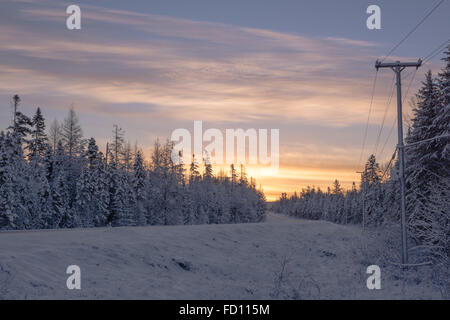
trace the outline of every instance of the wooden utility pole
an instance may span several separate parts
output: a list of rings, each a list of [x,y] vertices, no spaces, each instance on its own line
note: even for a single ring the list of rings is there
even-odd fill
[[[17,109],[19,104],[21,100],[19,96],[17,94],[13,96],[13,128],[14,132],[16,132],[17,126],[17,119],[16,121]]]
[[[365,188],[365,184],[366,184],[364,180],[364,171],[358,171],[355,173],[360,173],[361,175],[361,180],[362,188],[361,192],[363,199],[362,217],[362,224],[363,232],[365,229],[365,199],[366,195]]]
[[[407,67],[415,67],[417,70],[422,64],[422,60],[420,59],[416,62],[406,62],[406,63],[398,61],[393,63],[382,63],[377,60],[375,64],[375,69],[384,68],[391,68],[396,73],[397,95],[397,112],[398,134],[398,140],[399,174],[401,198],[401,218],[402,240],[402,264],[408,264],[407,237],[406,207],[405,188],[405,176],[404,172],[405,168],[403,136],[402,111],[401,77],[401,72]]]
[[[107,141],[106,146],[106,155],[105,159],[106,161],[106,165],[108,165],[108,161],[109,149],[109,144]]]

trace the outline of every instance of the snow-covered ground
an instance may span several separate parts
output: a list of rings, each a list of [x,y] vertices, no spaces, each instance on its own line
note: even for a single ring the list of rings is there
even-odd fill
[[[12,232],[0,233],[0,298],[12,299],[45,299],[49,298],[68,299],[126,299],[130,298],[145,299],[321,299],[337,298],[356,299],[442,298],[439,288],[411,271],[406,280],[396,268],[381,269],[381,290],[369,290],[366,286],[366,267],[377,260],[368,253],[361,229],[355,226],[344,226],[322,221],[308,221],[270,214],[264,223],[224,225],[168,226],[128,227],[66,230]],[[81,269],[81,290],[68,290],[66,286],[66,268],[70,265],[78,265]]]

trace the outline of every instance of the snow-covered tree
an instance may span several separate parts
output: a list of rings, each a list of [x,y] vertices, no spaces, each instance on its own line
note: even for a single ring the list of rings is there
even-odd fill
[[[203,177],[205,181],[210,181],[213,177],[213,170],[211,162],[211,160],[207,152],[204,161],[204,173]]]
[[[52,198],[53,202],[52,219],[54,227],[59,228],[74,227],[73,214],[71,211],[71,187],[69,175],[70,175],[70,158],[66,155],[62,141],[59,141],[53,160],[52,168],[51,187]]]
[[[124,130],[117,125],[113,125],[113,139],[111,143],[109,144],[109,148],[115,160],[115,164],[117,168],[121,168],[123,163],[124,143]]]
[[[141,152],[137,150],[137,152],[133,166],[133,176],[132,183],[133,191],[135,195],[136,203],[136,209],[135,207],[136,213],[137,222],[140,226],[147,223],[146,218],[147,214],[146,207],[146,203],[145,192],[147,185],[146,186],[147,178],[147,174],[143,162],[143,157]]]
[[[25,141],[27,136],[31,133],[31,129],[32,123],[31,119],[20,111],[18,109],[21,99],[17,94],[13,96],[13,124],[9,128],[13,134],[19,139],[21,143]]]
[[[90,138],[85,156],[87,161],[85,165],[82,169],[81,174],[77,180],[76,203],[76,211],[80,217],[81,222],[83,226],[87,227],[104,225],[108,215],[109,193],[108,187],[105,178],[105,166],[102,160],[102,155],[99,151],[98,147],[94,138]]]
[[[32,121],[33,131],[28,131],[26,118],[18,110],[20,99],[17,95],[14,100],[16,118],[9,132],[0,134],[0,229],[55,228],[62,228],[159,224],[182,224],[248,222],[263,221],[265,214],[265,200],[262,191],[256,189],[254,180],[245,175],[245,168],[241,166],[239,181],[233,165],[231,178],[222,173],[215,177],[212,166],[207,159],[203,177],[197,163],[193,162],[189,170],[189,184],[186,180],[186,169],[182,163],[174,162],[172,158],[173,142],[168,141],[164,144],[156,143],[149,166],[144,163],[143,155],[136,146],[134,154],[129,146],[123,146],[122,131],[116,125],[113,142],[107,147],[108,162],[99,150],[94,138],[89,139],[86,150],[81,128],[72,107],[61,128],[55,120],[50,130],[50,144],[46,136],[44,117],[39,107]],[[22,147],[27,146],[29,162],[25,160]],[[31,140],[23,139],[31,132]]]
[[[375,155],[371,155],[366,163],[364,171],[362,175],[361,188],[363,191],[363,195],[365,203],[365,210],[364,214],[365,218],[365,223],[368,225],[380,225],[383,221],[383,210],[380,204],[382,201],[383,196],[381,182],[381,177],[382,173],[379,165],[376,160]]]
[[[32,124],[31,137],[28,142],[27,146],[28,152],[28,156],[29,160],[36,158],[43,158],[48,144],[48,140],[47,136],[45,132],[45,120],[39,107],[38,107],[34,116],[33,115]]]
[[[436,128],[438,137],[443,137],[436,140],[435,147],[438,151],[437,157],[438,156],[442,163],[441,169],[442,169],[441,175],[445,175],[446,177],[450,177],[450,44],[445,52],[444,51],[445,56],[442,60],[444,61],[445,65],[439,74],[437,79],[439,91],[439,98],[438,109],[433,124]]]
[[[191,183],[198,182],[198,181],[200,178],[199,166],[195,158],[195,157],[194,153],[192,156],[192,160],[190,165],[189,174],[189,183]]]
[[[28,198],[30,196],[27,165],[23,156],[21,141],[21,137],[16,134],[7,133],[6,135],[2,132],[0,135],[0,229],[23,229],[31,227],[31,223],[30,208]]]

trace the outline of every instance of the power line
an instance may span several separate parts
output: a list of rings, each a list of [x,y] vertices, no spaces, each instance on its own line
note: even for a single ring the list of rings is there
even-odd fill
[[[382,58],[380,62],[382,62],[390,56],[410,35],[414,33],[439,6],[441,6],[444,0],[440,0],[401,40]],[[376,72],[374,79],[368,115],[365,130],[363,142],[359,159],[358,167],[360,167],[362,158],[365,148],[370,117],[372,110],[376,82],[377,76]],[[439,53],[442,48],[450,41],[450,39],[448,39],[442,43],[435,49],[427,55],[425,57],[423,62],[426,63]],[[387,104],[381,126],[380,130],[378,134],[374,153],[376,153],[379,145],[379,141],[384,125],[385,119],[387,115],[387,111],[392,98],[393,90]],[[380,155],[381,156],[392,134],[395,123],[395,118],[392,125],[387,138],[381,150]],[[406,94],[402,100],[404,102],[409,93],[410,87],[416,75],[417,69],[416,69],[410,81],[407,89]],[[411,74],[408,74],[403,78],[406,79]],[[402,119],[403,122],[403,116]]]
[[[441,53],[441,51],[449,42],[450,44],[450,39],[448,39],[441,44],[435,49],[425,57],[423,59],[424,61],[422,62],[426,63],[436,56],[437,54]]]
[[[415,69],[413,74],[412,78],[411,78],[407,88],[406,93],[403,98],[402,100],[402,104],[404,104],[408,96],[410,88],[411,88],[411,84],[412,84],[416,76],[417,72],[418,69]],[[405,111],[405,116],[408,116],[409,118],[409,113],[406,109]],[[411,119],[412,118],[408,119],[408,124],[410,123]],[[404,121],[403,119],[402,117],[402,121]]]
[[[392,134],[393,130],[395,126],[395,117],[394,119],[388,135],[382,148],[380,154],[380,158]],[[411,86],[411,85],[415,78],[417,73],[417,68],[414,72],[412,77],[411,78],[407,88],[406,93],[403,98],[403,102],[405,102],[405,101],[408,96]]]
[[[383,152],[392,134],[393,130],[395,126],[396,119],[394,117],[393,122],[387,137],[384,143],[380,153],[380,159],[382,158]]]
[[[412,143],[406,144],[403,146],[406,148],[422,143],[427,142],[438,139],[445,138],[450,138],[450,135],[442,135],[440,136],[439,136],[423,140]],[[389,169],[393,160],[395,159],[396,151],[397,151],[397,147],[396,147],[392,156],[388,164],[388,165],[384,171],[381,179],[383,179],[386,173]],[[444,178],[430,171],[425,168],[426,171],[428,171],[433,174],[439,178]]]
[[[372,88],[371,98],[370,100],[368,116],[367,118],[365,130],[362,147],[358,163],[358,168],[360,167],[362,158],[364,152],[367,135],[370,117],[372,109],[375,91],[376,85],[377,80],[378,70],[377,70],[374,77]]]
[[[422,143],[438,139],[445,138],[450,138],[450,135],[440,135],[442,136],[438,136],[430,138],[423,140],[418,141],[407,144],[403,147],[406,147],[404,148],[416,145]]]
[[[423,60],[422,65],[426,65],[425,64],[430,62],[430,60],[440,53],[442,53],[442,49],[443,49],[450,43],[450,39],[447,39],[422,59]],[[403,99],[403,103],[404,103],[408,95],[409,90],[412,83],[416,75],[418,69],[414,69],[416,70],[410,72],[405,75],[404,79],[405,79],[410,76],[411,73],[413,72],[413,76],[410,81],[407,89],[406,94]],[[394,126],[395,122],[394,120],[393,126]],[[391,133],[392,131],[393,128],[391,128]]]
[[[410,35],[415,32],[418,28],[445,0],[440,0],[407,34],[391,49],[381,61],[382,62],[390,56]],[[423,59],[425,63],[429,61],[441,51],[450,40],[449,38],[436,48],[427,55]],[[395,124],[395,120],[394,118],[391,128],[383,146],[381,150],[380,155],[381,156],[392,134]],[[409,92],[410,87],[416,75],[417,69],[416,69],[409,83],[408,88],[404,97],[402,102],[404,102]],[[375,149],[375,153],[378,148],[379,143],[379,139],[383,129],[385,119],[383,117],[383,121],[378,135]],[[361,162],[362,153],[364,152],[365,138],[363,143],[363,147],[360,158],[359,162]],[[408,78],[411,73],[405,75],[404,79]],[[365,135],[367,135],[367,123],[366,126],[366,131]]]
[[[382,62],[392,54],[408,37],[429,17],[444,1],[445,0],[440,0],[424,17],[420,20],[418,24],[401,39],[388,53],[380,62]]]
[[[447,39],[439,45],[429,53],[421,60],[423,60],[423,64],[426,64],[438,54],[442,52],[441,51],[446,45],[450,43],[450,39]],[[415,78],[417,73],[417,68],[416,70],[409,72],[405,75],[404,79],[407,79],[411,74],[412,73],[413,75],[409,82],[406,92],[406,93],[403,99],[403,102],[405,102],[407,98],[412,84]],[[393,130],[395,126],[395,119],[394,119],[391,127],[387,137],[380,152],[380,159],[381,159],[385,148],[392,134]]]
[[[388,170],[389,170],[393,160],[394,160],[396,155],[397,149],[398,148],[395,148],[394,153],[393,153],[391,158],[388,164],[388,165],[384,171],[382,176],[381,179],[382,181],[384,177]]]
[[[392,79],[391,90],[387,103],[385,108],[383,117],[379,132],[376,140],[375,148],[373,154],[376,154],[377,152],[380,140],[380,137],[383,130],[385,121],[393,95],[395,86],[394,87],[395,76],[395,74]]]
[[[448,43],[449,45],[450,43],[450,39],[447,39],[423,58],[421,59],[422,61],[422,65],[424,65],[430,62],[430,60],[434,58],[437,54],[442,53],[441,49],[442,51]],[[403,79],[407,79],[414,71],[407,71]]]

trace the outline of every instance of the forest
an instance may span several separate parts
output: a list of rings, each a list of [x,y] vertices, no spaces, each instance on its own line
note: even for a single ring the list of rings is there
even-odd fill
[[[47,132],[43,113],[38,106],[33,117],[29,117],[20,111],[21,98],[16,94],[12,99],[13,119],[10,127],[0,133],[0,230],[45,229],[114,226],[239,223],[264,221],[266,206],[263,190],[257,189],[255,181],[246,175],[244,165],[238,171],[232,164],[229,177],[223,170],[214,176],[212,165],[206,155],[202,167],[193,160],[189,166],[173,162],[171,158],[173,143],[169,141],[163,143],[156,141],[149,161],[145,160],[142,150],[125,142],[123,130],[114,124],[112,141],[108,143],[104,155],[100,150],[94,138],[85,139],[75,110],[71,108],[63,122],[54,121]]]

